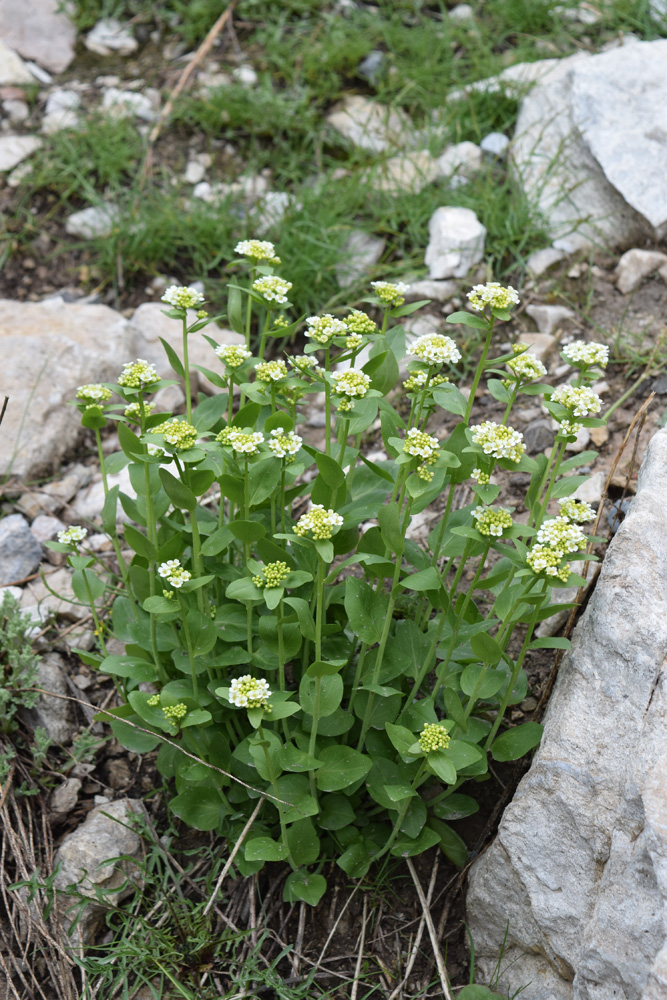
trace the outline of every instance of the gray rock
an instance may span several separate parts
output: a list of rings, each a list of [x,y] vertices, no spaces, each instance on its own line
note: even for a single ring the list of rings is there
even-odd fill
[[[583,502],[596,506],[600,503],[606,480],[606,474],[601,471],[597,471],[571,495],[575,498]]]
[[[104,485],[100,477],[80,492],[73,501],[72,507],[77,517],[84,522],[100,522],[105,498]],[[119,473],[107,475],[107,481],[109,489],[119,485],[120,491],[134,499],[137,495],[130,482],[129,470],[126,466]]]
[[[259,235],[265,235],[282,222],[289,209],[294,203],[294,197],[285,191],[269,191],[262,200],[258,208],[256,230]]]
[[[51,135],[57,132],[68,129],[75,129],[79,127],[81,120],[78,114],[75,110],[67,109],[63,109],[44,116],[40,126],[40,131],[46,135]]]
[[[10,48],[0,38],[0,86],[10,85],[31,84],[35,82],[33,77],[18,54]]]
[[[42,145],[42,141],[38,136],[21,135],[8,135],[0,137],[0,172],[10,171],[29,156]]]
[[[80,95],[74,90],[69,90],[61,88],[57,88],[48,95],[44,112],[48,115],[60,111],[76,109],[80,106],[81,100]]]
[[[474,21],[475,17],[473,8],[468,4],[458,4],[447,13],[450,20],[463,22],[468,21]]]
[[[58,821],[58,819],[66,817],[76,806],[79,792],[82,786],[82,782],[79,778],[73,777],[65,779],[52,793],[49,803],[52,821]]]
[[[252,66],[248,64],[242,64],[234,69],[231,73],[233,80],[246,86],[255,86],[258,82],[258,75]]]
[[[428,299],[439,302],[446,302],[456,294],[458,289],[457,283],[453,281],[436,281],[425,279],[410,283],[408,290],[405,294],[406,301],[410,302]]]
[[[556,337],[550,334],[535,332],[537,333],[525,332],[521,336],[521,343],[530,346],[530,353],[535,355],[539,360],[546,364],[554,350],[557,343]]]
[[[76,27],[63,10],[59,0],[3,0],[0,4],[0,36],[6,45],[19,52],[24,59],[31,60],[53,73],[61,73],[69,66],[75,55]]]
[[[47,693],[41,694],[34,708],[23,712],[26,722],[33,727],[39,726],[45,729],[49,737],[53,742],[63,745],[69,742],[76,731],[76,727],[67,697],[68,691],[65,673],[65,661],[56,653],[48,653],[39,661],[37,685]]]
[[[508,137],[502,133],[496,132],[492,132],[485,136],[480,143],[480,147],[483,153],[493,158],[501,159],[505,157],[508,151],[510,145],[510,141]]]
[[[60,519],[48,515],[40,514],[35,518],[30,527],[30,530],[34,538],[42,545],[47,541],[51,541],[55,539],[58,531],[65,530],[66,526]]]
[[[90,51],[102,56],[108,56],[115,53],[125,56],[132,54],[138,48],[138,43],[129,27],[114,18],[106,18],[99,20],[84,39],[84,45]]]
[[[74,594],[71,583],[72,572],[67,566],[56,570],[47,563],[40,566],[40,578],[30,582],[22,591],[21,610],[43,625],[54,617],[60,617],[72,622],[76,622],[88,617],[91,610],[80,603]],[[42,573],[48,582],[48,587],[41,577]]]
[[[120,213],[117,205],[106,202],[99,205],[94,205],[71,214],[66,220],[65,225],[66,232],[70,235],[86,239],[108,236],[118,223]]]
[[[428,150],[418,150],[391,157],[363,172],[364,183],[379,191],[396,196],[408,193],[418,193],[442,174],[437,162]]]
[[[361,76],[369,80],[372,84],[376,83],[380,75],[384,65],[386,57],[384,52],[376,49],[371,51],[360,63],[357,69],[357,73]]]
[[[138,800],[122,799],[93,808],[82,825],[64,839],[55,856],[54,866],[57,870],[54,880],[55,888],[63,890],[74,884],[78,892],[91,898],[91,902],[83,910],[74,935],[78,944],[86,944],[91,942],[108,909],[98,899],[105,891],[110,893],[109,906],[114,905],[132,891],[132,882],[140,884],[138,868],[130,858],[141,858],[141,838],[131,828],[133,814],[143,815],[143,806]],[[114,865],[108,864],[109,859],[121,859]]]
[[[617,288],[625,295],[637,289],[644,279],[667,264],[667,257],[664,253],[633,248],[624,253],[618,263],[615,274]]]
[[[567,307],[554,305],[530,305],[526,307],[526,312],[530,317],[534,319],[540,333],[550,335],[562,325],[565,321],[575,318],[574,312]]]
[[[429,240],[424,261],[429,268],[430,279],[440,279],[454,277],[465,277],[474,265],[480,262],[483,258],[486,230],[472,210],[458,207],[439,207],[434,213],[429,222]]]
[[[632,507],[609,547],[595,591],[564,660],[548,707],[542,744],[512,803],[507,807],[494,843],[471,868],[467,910],[480,974],[488,977],[496,964],[505,933],[509,927],[499,991],[527,986],[529,1000],[604,1000],[614,997],[637,1000],[664,999],[667,980],[667,757],[665,750],[667,703],[664,651],[667,647],[667,552],[664,515],[667,504],[667,430],[660,430],[651,440]]]
[[[11,122],[20,123],[26,121],[30,115],[30,110],[28,105],[25,101],[18,99],[11,99],[2,101],[2,109]]]
[[[531,421],[526,427],[523,432],[527,452],[531,455],[542,452],[553,446],[555,438],[555,433],[551,425],[551,421],[546,419],[539,419]]]
[[[0,455],[0,472],[5,473],[11,468],[15,475],[29,477],[58,468],[63,456],[69,453],[81,436],[80,418],[76,409],[66,405],[81,383],[115,381],[124,362],[135,360],[134,331],[122,316],[104,305],[69,303],[58,297],[34,304],[0,299],[0,346],[3,359],[3,391],[11,398],[2,426],[2,451]]]
[[[649,0],[649,9],[652,17],[659,21],[667,16],[667,0]]]
[[[147,122],[152,122],[157,118],[159,106],[159,92],[150,87],[140,93],[128,90],[121,90],[115,87],[109,87],[103,91],[101,108],[113,117],[119,118],[135,116]]]
[[[529,273],[535,277],[539,276],[549,269],[557,263],[566,258],[567,254],[562,250],[557,249],[554,247],[549,247],[532,252],[526,262],[526,268]]]
[[[583,427],[576,435],[574,441],[567,443],[564,451],[577,454],[586,450],[590,444],[591,440],[591,434],[589,428]]]
[[[198,184],[203,181],[206,174],[206,168],[201,162],[194,160],[190,160],[187,164],[183,179],[187,183],[194,185]]]
[[[380,260],[385,248],[386,240],[372,235],[362,230],[352,230],[346,240],[341,251],[341,262],[336,268],[336,277],[340,288],[346,288],[367,277],[373,268]]]
[[[350,95],[327,115],[327,123],[354,145],[373,153],[378,153],[386,150],[410,147],[415,142],[415,132],[408,117],[401,111],[395,110],[359,95]]]
[[[41,558],[42,547],[31,532],[27,522],[20,514],[12,514],[0,520],[0,586],[5,586],[16,581],[20,581],[34,573],[38,569]]]
[[[482,151],[480,147],[468,140],[463,142],[446,147],[436,160],[437,176],[451,180],[454,176],[464,179],[469,179],[482,167]]]

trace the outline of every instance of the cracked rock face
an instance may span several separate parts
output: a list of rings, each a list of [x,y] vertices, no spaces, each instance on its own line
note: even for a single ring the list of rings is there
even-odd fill
[[[497,962],[506,928],[508,933],[501,980],[502,990],[525,988],[525,1000],[663,1000],[667,993],[667,543],[667,429],[653,437],[640,475],[637,495],[607,554],[595,592],[573,638],[573,646],[563,662],[546,717],[543,741],[502,820],[496,840],[471,869],[468,915],[481,976],[490,976]]]

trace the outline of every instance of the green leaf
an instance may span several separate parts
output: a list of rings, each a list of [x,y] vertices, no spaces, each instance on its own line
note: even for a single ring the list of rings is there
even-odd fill
[[[416,838],[403,837],[397,840],[391,851],[392,855],[398,857],[409,857],[416,856],[435,846],[439,841],[439,837],[437,833],[428,827],[424,827]]]
[[[475,634],[470,638],[470,645],[474,655],[482,662],[494,666],[499,663],[503,656],[503,650],[494,638],[487,633],[482,631]]]
[[[348,577],[345,583],[344,606],[352,629],[361,640],[370,646],[381,641],[383,623],[388,609],[388,598],[384,593],[376,591],[366,582],[355,577]]]
[[[245,333],[241,291],[236,287],[229,286],[228,289],[227,312],[227,318],[230,326],[236,333],[241,334]]]
[[[105,427],[107,420],[101,407],[95,405],[91,405],[86,408],[81,417],[81,425],[89,429],[99,430]]]
[[[159,473],[161,481],[167,495],[174,506],[180,509],[185,509],[192,513],[195,510],[197,501],[194,493],[178,479],[175,477],[164,468],[160,468]]]
[[[222,798],[219,792],[215,789],[203,786],[187,789],[169,801],[169,807],[173,813],[194,829],[202,831],[211,831],[217,828],[224,814],[224,808]]]
[[[505,675],[501,672],[486,668],[479,664],[471,664],[466,667],[461,675],[460,682],[461,690],[468,696],[477,699],[488,699],[498,692],[505,682]]]
[[[464,987],[458,995],[458,1000],[507,1000],[502,994],[493,991],[489,988],[485,986],[475,984],[471,984]]]
[[[403,553],[405,545],[405,537],[402,528],[400,512],[398,502],[394,502],[381,506],[378,512],[378,521],[383,540],[389,551],[399,558]]]
[[[206,469],[199,469],[190,472],[190,488],[196,496],[202,496],[211,486],[215,479],[215,474],[212,470]]]
[[[321,761],[311,756],[304,751],[300,750],[292,744],[286,744],[281,747],[279,756],[281,765],[284,771],[299,772],[305,772],[316,769],[321,766]]]
[[[234,537],[244,542],[254,543],[266,534],[266,529],[261,523],[249,520],[236,520],[231,522],[228,526]]]
[[[299,627],[304,638],[314,641],[316,637],[314,622],[310,610],[308,602],[302,598],[288,597],[284,599],[284,603],[290,606],[296,611],[299,623]]]
[[[155,560],[156,556],[154,547],[148,538],[136,528],[129,524],[125,524],[123,533],[126,540],[134,552],[150,560]]]
[[[102,526],[105,533],[113,537],[116,533],[116,514],[118,501],[118,497],[120,486],[116,485],[109,490],[105,498],[102,513]]]
[[[145,449],[138,437],[124,422],[119,421],[117,425],[117,429],[120,445],[124,453],[131,459],[137,454],[142,455]]]
[[[399,371],[397,362],[392,352],[388,351],[371,357],[362,367],[362,371],[371,377],[371,388],[379,392],[384,396],[394,388],[399,377]]]
[[[355,813],[348,797],[341,794],[331,794],[323,796],[320,802],[319,826],[323,829],[331,831],[342,829],[347,826],[353,826],[355,822]]]
[[[479,805],[473,797],[463,794],[455,793],[436,803],[432,808],[435,815],[441,819],[450,820],[454,820],[465,818],[478,812],[479,810]]]
[[[436,775],[444,782],[453,785],[456,781],[456,769],[454,765],[445,754],[444,750],[434,750],[428,754],[427,758],[428,764]]]
[[[451,384],[442,384],[433,391],[433,398],[436,403],[448,412],[462,416],[466,413],[467,403],[465,398],[458,388]]]
[[[78,570],[73,574],[71,581],[72,590],[77,598],[81,603],[89,605],[92,599],[94,601],[102,597],[105,591],[105,583],[95,573],[88,569]]]
[[[401,756],[407,755],[410,748],[415,742],[415,736],[410,730],[403,726],[387,722],[385,725],[385,729],[393,746]]]
[[[318,904],[326,891],[327,883],[324,876],[300,871],[290,873],[286,881],[283,892],[284,901],[292,903],[303,900],[314,907]]]
[[[221,475],[218,480],[221,490],[222,496],[230,500],[239,507],[244,503],[244,490],[243,481],[230,475]]]
[[[530,649],[562,649],[567,650],[571,648],[571,641],[564,637],[546,637],[538,639],[532,641],[528,647]]]
[[[244,577],[233,581],[228,585],[225,592],[225,596],[229,598],[244,602],[247,601],[259,601],[263,600],[263,593],[253,582],[251,578]]]
[[[490,749],[494,760],[501,762],[519,759],[540,743],[544,726],[534,722],[529,722],[510,729],[495,739]]]
[[[173,601],[161,596],[156,595],[145,599],[142,605],[143,609],[148,612],[154,614],[163,614],[176,612],[180,612],[180,607],[178,601]]]
[[[313,864],[319,857],[320,842],[312,822],[308,817],[293,823],[289,828],[286,835],[290,853],[293,860],[299,866]]]
[[[245,856],[246,860],[276,861],[285,860],[288,856],[288,850],[285,844],[275,841],[268,837],[256,837],[246,843],[245,848]]]
[[[441,848],[448,859],[452,861],[457,867],[462,868],[468,861],[469,853],[464,841],[461,838],[448,824],[442,822],[437,819],[431,819],[428,824],[438,835]]]
[[[320,677],[332,675],[339,673],[342,668],[346,665],[346,660],[332,661],[334,662],[320,661],[314,661],[307,669],[306,674],[311,677]]]
[[[299,689],[299,700],[303,711],[313,717],[316,712],[316,704],[317,688],[319,684],[319,706],[318,717],[325,717],[333,714],[340,705],[343,694],[343,680],[339,674],[317,678],[313,678],[306,675],[302,678]]]
[[[462,740],[451,739],[448,747],[444,752],[448,758],[453,764],[458,771],[478,762],[484,755],[483,751],[473,744]]]
[[[558,481],[551,490],[550,497],[555,499],[568,496],[575,492],[579,487],[588,481],[591,477],[584,475],[572,475]]]
[[[246,427],[254,427],[260,415],[262,407],[259,403],[250,402],[239,409],[231,422],[233,426],[241,428]]]
[[[367,847],[362,840],[350,845],[336,861],[336,863],[350,878],[362,878],[369,870],[371,863],[371,857]]]
[[[154,663],[134,657],[126,656],[109,655],[102,660],[99,667],[99,673],[134,679],[139,683],[153,680],[156,675],[156,669]]]
[[[267,417],[264,423],[264,433],[267,438],[271,431],[282,427],[284,433],[288,433],[289,431],[294,429],[294,420],[288,413],[279,410]]]
[[[444,689],[443,696],[447,713],[465,732],[467,729],[467,719],[461,702],[456,691],[448,687]]]
[[[446,323],[459,324],[481,330],[487,331],[489,327],[489,323],[480,317],[467,312],[460,311],[447,315]]]
[[[435,567],[428,567],[428,568],[408,576],[401,582],[401,586],[407,589],[420,592],[440,589],[441,584],[440,577]]]
[[[503,385],[502,380],[492,378],[487,381],[487,387],[492,397],[498,401],[504,404],[508,403],[511,398],[511,391]]]
[[[171,366],[178,376],[182,378],[185,376],[185,372],[184,367],[178,355],[169,343],[163,338],[163,337],[159,337]]]
[[[202,542],[201,552],[203,556],[217,556],[226,550],[233,537],[232,533],[226,525],[217,529]]]
[[[319,752],[319,759],[323,762],[316,775],[317,788],[323,791],[330,792],[339,791],[349,787],[369,772],[373,764],[371,759],[354,749],[343,746],[329,746]]]

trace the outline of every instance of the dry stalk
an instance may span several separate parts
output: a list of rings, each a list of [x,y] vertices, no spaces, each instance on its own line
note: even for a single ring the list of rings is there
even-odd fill
[[[408,981],[416,960],[426,924],[426,919],[424,910],[422,908],[422,914],[416,936],[412,947],[410,953],[403,978],[399,985],[390,995],[389,1000],[396,1000],[402,992]],[[429,912],[431,908],[436,879],[439,866],[439,857],[437,854],[431,875],[426,901],[426,906]]]
[[[442,989],[445,1000],[452,1000],[445,965],[439,945],[438,936],[433,921],[429,906],[426,899],[418,876],[411,858],[405,858],[418,895],[428,930],[441,984]]]
[[[229,871],[238,852],[244,841],[247,834],[255,820],[265,800],[263,795],[258,801],[256,806],[234,846],[226,863],[220,875],[209,900],[203,912],[203,917],[207,916],[221,887],[224,880]]]
[[[365,940],[367,921],[367,906],[368,896],[365,895],[363,901],[362,924],[360,934],[357,958],[352,989],[350,996],[350,1000],[357,1000],[358,989],[360,980]]]

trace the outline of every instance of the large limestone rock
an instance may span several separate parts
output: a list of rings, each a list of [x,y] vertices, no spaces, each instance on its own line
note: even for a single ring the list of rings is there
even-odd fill
[[[381,104],[359,95],[348,95],[341,104],[336,106],[327,117],[327,122],[346,139],[352,144],[371,153],[377,153],[392,149],[398,149],[415,145],[415,131],[406,115],[401,111]]]
[[[0,432],[0,474],[11,472],[21,477],[33,477],[43,472],[56,470],[63,456],[70,453],[81,434],[80,417],[76,409],[66,405],[81,383],[115,381],[125,362],[135,360],[133,327],[119,314],[105,305],[66,303],[60,296],[37,303],[26,303],[10,300],[0,300],[0,354],[3,360],[0,375],[0,398],[7,394],[9,402]]]
[[[467,911],[481,976],[491,976],[508,926],[508,937],[502,963],[501,989],[525,987],[524,1000],[665,1000],[667,988],[667,429],[653,437],[639,478],[637,496],[611,544],[590,604],[574,635],[572,651],[565,658],[549,705],[541,748],[504,815],[495,841],[471,869]]]
[[[640,243],[643,238],[660,239],[667,233],[667,193],[663,181],[664,142],[667,135],[667,39],[648,42],[633,42],[593,56],[583,52],[562,60],[548,60],[534,65],[531,75],[536,83],[522,102],[512,149],[513,162],[525,189],[548,218],[555,247],[569,252],[592,245],[622,247]],[[503,76],[487,82],[491,90],[514,83]]]
[[[35,79],[29,71],[18,54],[14,51],[0,39],[0,85],[11,85],[34,84]]]
[[[51,72],[60,73],[66,69],[74,57],[76,37],[76,29],[62,9],[63,5],[57,0],[0,0],[0,39],[27,59],[32,60]]]

